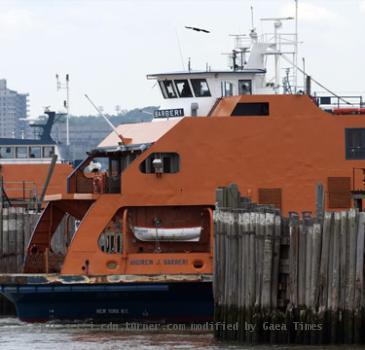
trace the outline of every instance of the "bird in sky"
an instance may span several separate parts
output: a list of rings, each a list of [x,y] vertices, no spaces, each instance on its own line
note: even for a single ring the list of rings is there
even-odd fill
[[[185,26],[186,29],[190,29],[195,31],[207,33],[209,33],[211,32],[205,29],[194,27],[189,26]]]

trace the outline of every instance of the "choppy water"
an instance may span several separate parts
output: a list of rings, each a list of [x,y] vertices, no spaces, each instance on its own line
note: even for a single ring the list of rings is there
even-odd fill
[[[172,349],[203,350],[244,349],[307,350],[312,349],[317,350],[322,349],[341,350],[354,349],[354,346],[328,347],[321,347],[299,346],[291,347],[271,346],[257,346],[253,347],[222,344],[214,340],[211,332],[200,332],[169,330],[141,330],[135,331],[127,330],[118,326],[113,328],[109,325],[103,325],[75,324],[71,325],[47,323],[45,324],[31,324],[23,323],[14,318],[4,318],[0,320],[0,350],[20,350],[24,349],[37,350],[48,350],[52,349],[69,350],[107,350],[122,349],[145,350],[168,350]],[[365,347],[356,347],[360,350],[365,349]]]

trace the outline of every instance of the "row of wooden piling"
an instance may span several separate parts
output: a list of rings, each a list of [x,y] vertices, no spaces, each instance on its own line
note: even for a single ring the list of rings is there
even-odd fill
[[[22,207],[7,207],[1,208],[0,204],[0,273],[22,273],[27,247],[34,228],[40,216],[39,212]],[[66,216],[61,222],[52,238],[51,245],[52,256],[62,260],[66,253],[67,247],[72,237],[75,227],[75,221],[73,217]],[[11,303],[0,295],[0,315],[10,315],[14,313],[14,309]]]
[[[0,269],[1,273],[16,273],[22,270],[25,252],[25,250],[29,241],[32,230],[39,216],[36,212],[28,212],[25,208],[19,207],[10,207],[8,208],[3,208],[0,220]]]
[[[363,331],[365,324],[364,302],[364,259],[365,213],[353,210],[331,213],[325,213],[318,218],[313,218],[310,213],[290,213],[288,218],[282,217],[278,212],[262,206],[258,206],[238,198],[233,187],[217,193],[218,205],[214,213],[215,227],[214,292],[216,325],[215,336],[222,340],[232,340],[250,343],[270,343],[275,344],[293,343],[300,344],[355,343],[361,344],[365,342],[365,335]]]
[[[18,273],[22,271],[23,264],[26,248],[29,241],[32,230],[39,216],[36,212],[28,210],[22,207],[0,207],[0,273]],[[14,306],[6,299],[0,295],[0,315],[11,315],[15,313]]]
[[[236,339],[255,343],[259,341],[259,332],[253,331],[249,327],[258,327],[261,323],[270,313],[272,309],[276,309],[278,300],[277,296],[278,286],[279,253],[281,228],[281,217],[272,213],[215,211],[215,218],[216,231],[215,240],[215,275],[214,286],[215,308],[215,320],[226,325],[238,323],[242,331],[230,332],[219,328],[216,335],[221,338]]]
[[[306,324],[321,324],[321,331],[305,331],[294,335],[297,342],[314,343],[365,343],[365,337],[362,330],[365,324],[364,303],[364,255],[365,213],[352,209],[347,211],[335,212],[326,212],[323,218],[314,219],[306,212],[301,219],[293,212],[289,217],[289,230],[290,234],[288,299],[287,312],[292,319],[298,319]]]

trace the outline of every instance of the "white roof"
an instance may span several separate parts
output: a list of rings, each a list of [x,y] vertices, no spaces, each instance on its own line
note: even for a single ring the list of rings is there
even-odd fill
[[[117,131],[121,135],[125,138],[131,138],[132,140],[131,144],[137,145],[138,144],[146,144],[155,142],[177,124],[182,118],[170,118],[172,119],[157,120],[150,122],[127,124],[122,124],[116,127]],[[98,148],[105,148],[114,147],[119,146],[120,140],[117,135],[112,131],[98,146]]]

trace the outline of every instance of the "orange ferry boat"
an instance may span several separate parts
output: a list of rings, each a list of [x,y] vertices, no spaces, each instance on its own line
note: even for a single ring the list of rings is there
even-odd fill
[[[234,55],[241,54],[241,61],[235,56],[230,70],[214,70],[155,74],[147,77],[157,81],[165,100],[152,122],[118,126],[117,133],[111,133],[67,179],[67,192],[46,196],[48,203],[31,237],[24,266],[24,275],[0,275],[0,292],[15,303],[19,318],[28,321],[58,319],[82,319],[123,321],[136,320],[203,321],[212,319],[213,310],[212,281],[215,192],[217,187],[237,183],[241,193],[255,202],[273,205],[285,214],[289,211],[315,211],[315,185],[322,183],[325,189],[325,209],[337,210],[352,207],[351,190],[362,187],[362,172],[355,169],[365,167],[365,115],[331,113],[340,97],[312,97],[309,92],[279,93],[279,85],[268,80],[265,62],[267,55],[278,54],[278,44],[258,40],[257,34],[252,30],[250,46],[237,48]],[[51,237],[66,213],[80,221],[60,269],[56,269],[49,258],[52,254]],[[109,169],[85,176],[85,168],[103,158]],[[248,59],[242,57],[250,50]],[[322,102],[325,110],[318,105]]]

